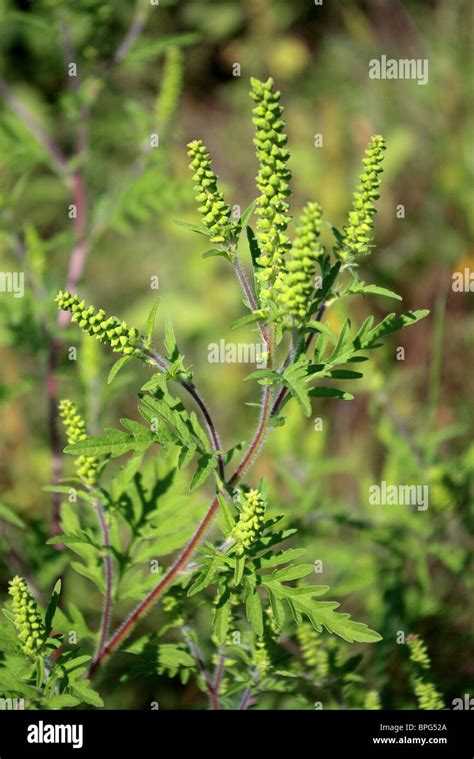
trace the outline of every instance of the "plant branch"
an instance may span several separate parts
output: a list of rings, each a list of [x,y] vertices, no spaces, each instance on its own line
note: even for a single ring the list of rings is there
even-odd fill
[[[221,445],[219,436],[210,412],[204,400],[193,383],[183,379],[176,380],[191,396],[199,407],[205,422],[211,447],[217,456],[218,469],[221,479],[225,479],[224,463],[221,451]],[[147,350],[148,354],[152,359],[159,370],[163,372],[167,371],[169,367],[169,363],[155,351]]]
[[[100,630],[99,640],[94,658],[94,661],[99,658],[105,646],[109,634],[112,611],[113,571],[112,559],[110,549],[110,538],[109,529],[106,516],[101,503],[98,499],[94,506],[98,519],[102,535],[102,541],[105,552],[103,558],[105,589]]]
[[[48,135],[27,107],[21,101],[2,78],[0,78],[0,93],[9,107],[28,129],[30,133],[43,148],[47,154],[56,173],[69,185],[69,178],[67,161],[61,149]]]
[[[206,686],[209,697],[210,708],[213,710],[220,710],[220,704],[218,694],[218,690],[213,682],[209,673],[206,668],[202,654],[198,646],[193,639],[188,627],[182,627],[182,633],[184,637],[192,655],[195,659]]]
[[[247,299],[249,307],[252,311],[258,310],[258,304],[253,294],[245,272],[243,268],[237,253],[235,253],[234,264],[235,271],[243,292]],[[269,334],[262,323],[258,322],[258,327],[265,342],[268,346],[269,338]]]
[[[217,696],[218,696],[222,682],[223,677],[224,673],[225,661],[225,656],[224,651],[221,647],[219,650],[218,659],[214,675],[213,686]]]
[[[164,576],[124,621],[112,636],[104,648],[100,657],[91,666],[88,677],[93,678],[99,668],[122,643],[125,639],[134,629],[139,622],[173,582],[176,577],[187,565],[211,524],[219,508],[219,501],[216,495],[204,517],[198,526],[192,538]],[[241,480],[256,456],[264,439],[270,412],[270,405],[271,395],[269,386],[264,386],[261,412],[256,432],[241,462],[228,482],[228,487],[233,487]],[[270,351],[267,362],[271,367],[272,357]]]
[[[123,61],[141,34],[145,25],[147,18],[149,9],[142,0],[138,0],[136,4],[134,14],[129,28],[113,57],[113,63],[117,64]]]
[[[270,418],[273,418],[278,412],[278,411],[286,397],[288,390],[286,387],[282,387],[278,393],[275,399],[270,412]],[[320,307],[316,316],[316,321],[321,321],[326,308],[326,304],[324,301]],[[310,333],[306,339],[304,349],[306,353],[313,338],[313,333]],[[280,370],[284,370],[288,364],[292,350],[290,347],[290,351]]]

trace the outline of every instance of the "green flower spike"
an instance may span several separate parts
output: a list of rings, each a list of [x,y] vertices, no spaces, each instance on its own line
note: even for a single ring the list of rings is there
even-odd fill
[[[286,200],[290,193],[289,184],[291,174],[286,165],[290,154],[285,146],[288,138],[284,132],[286,124],[281,118],[284,108],[279,104],[280,92],[274,90],[274,82],[270,77],[265,83],[252,78],[250,95],[255,102],[253,113],[253,122],[255,126],[255,137],[254,142],[259,163],[259,172],[255,182],[261,194],[257,203],[257,237],[260,250],[259,265],[256,276],[260,287],[260,298],[263,306],[272,300],[272,290],[279,288],[279,274],[283,265],[284,255],[289,246],[289,240],[285,233],[290,219],[288,212],[289,206]]]
[[[9,593],[12,597],[12,607],[14,618],[14,624],[18,632],[18,637],[22,644],[22,649],[25,654],[32,658],[37,658],[46,639],[46,633],[44,625],[36,603],[29,591],[26,581],[19,576],[15,576],[9,583]]]
[[[360,183],[354,192],[352,209],[349,213],[348,224],[343,228],[342,241],[335,247],[335,254],[344,262],[352,261],[356,256],[369,254],[372,240],[373,220],[376,210],[374,203],[379,197],[378,191],[380,186],[382,169],[381,165],[386,147],[384,139],[380,135],[376,135],[371,138],[363,160],[365,169],[359,178]]]
[[[371,690],[366,693],[364,700],[363,710],[381,710],[381,705],[379,692],[375,690]]]
[[[413,686],[420,710],[441,710],[445,708],[442,696],[438,691],[433,683],[425,679],[426,676],[431,666],[431,660],[426,646],[423,640],[419,637],[415,635],[410,635],[407,639],[407,643],[409,650],[409,656],[411,664],[414,665]]]
[[[147,341],[135,328],[129,328],[126,323],[113,316],[107,318],[104,309],[95,310],[93,306],[86,307],[85,301],[80,301],[77,295],[66,291],[60,291],[55,299],[60,309],[71,312],[71,321],[76,322],[83,331],[100,341],[111,346],[115,352],[138,357],[144,359],[148,358],[146,353]]]
[[[420,679],[416,679],[414,687],[415,693],[418,703],[419,709],[424,710],[441,710],[445,709],[443,700],[440,694],[431,682],[425,682]]]
[[[164,66],[160,90],[155,111],[158,125],[162,128],[167,128],[173,120],[178,104],[182,89],[183,71],[183,56],[181,50],[174,46],[167,49],[165,56]]]
[[[71,445],[85,439],[87,435],[84,421],[78,413],[77,406],[69,400],[65,399],[60,401],[59,406],[60,415],[65,426],[68,444]],[[78,476],[82,479],[87,486],[94,487],[97,481],[97,474],[99,463],[95,457],[80,455],[76,461],[76,468]]]
[[[188,150],[188,155],[192,160],[189,167],[194,171],[193,180],[195,184],[196,199],[200,205],[198,209],[202,216],[203,224],[212,233],[211,242],[216,243],[222,243],[231,242],[231,234],[228,228],[231,208],[225,201],[222,192],[218,189],[216,176],[212,170],[212,165],[208,150],[203,144],[201,140],[196,140],[187,144]]]
[[[241,556],[251,547],[258,537],[260,531],[265,519],[266,504],[262,495],[258,490],[251,490],[243,495],[243,505],[239,519],[233,530],[232,536],[235,540],[236,548],[236,553]]]
[[[271,660],[264,637],[261,637],[256,640],[255,645],[253,658],[252,662],[258,673],[260,679],[264,678],[271,666]]]
[[[300,645],[302,658],[305,664],[312,672],[315,678],[319,680],[323,680],[328,676],[330,669],[328,652],[321,647],[321,637],[314,629],[311,624],[305,622],[298,626],[296,632],[299,645]]]
[[[431,667],[431,660],[426,645],[422,639],[415,635],[410,635],[407,639],[407,644],[409,648],[409,654],[410,660],[424,669],[427,670]]]
[[[316,203],[308,203],[303,210],[297,227],[297,231],[292,250],[292,260],[288,262],[286,272],[282,275],[280,290],[278,294],[278,302],[283,312],[292,319],[296,326],[303,325],[314,290],[314,279],[317,269],[317,259],[322,253],[322,249],[319,243],[322,211],[321,206]]]

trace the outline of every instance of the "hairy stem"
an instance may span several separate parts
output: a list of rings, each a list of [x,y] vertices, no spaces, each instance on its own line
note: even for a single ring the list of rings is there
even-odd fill
[[[218,696],[220,689],[224,673],[225,661],[225,655],[224,650],[220,647],[218,654],[218,659],[214,675],[213,686]]]
[[[258,310],[258,304],[253,294],[245,272],[238,257],[237,253],[235,254],[234,265],[235,271],[243,292],[247,299],[249,306],[252,311]],[[268,332],[263,324],[259,322],[258,327],[265,342],[268,346],[269,336]]]
[[[189,628],[183,626],[182,632],[189,649],[197,664],[200,672],[203,678],[208,692],[210,708],[213,710],[220,710],[220,704],[218,694],[218,689],[216,690],[215,684],[212,680],[210,674],[206,668],[202,654],[199,648],[193,639]]]
[[[145,4],[144,0],[137,0],[133,17],[130,26],[123,39],[116,51],[113,57],[113,63],[118,64],[124,60],[135,43],[140,36],[142,32],[146,22],[150,4]]]
[[[282,387],[278,393],[273,403],[270,413],[270,418],[273,418],[277,413],[287,395],[288,388]],[[320,321],[324,314],[326,307],[325,301],[323,302],[320,307],[316,316],[316,321]],[[306,339],[304,349],[306,353],[313,338],[313,333],[310,333]],[[289,358],[294,346],[291,346],[288,358]],[[283,368],[287,367],[287,361],[284,361]]]
[[[179,379],[178,382],[191,396],[198,406],[204,419],[212,449],[217,456],[218,470],[221,479],[225,479],[224,463],[222,458],[220,438],[210,412],[203,398],[198,391],[194,384],[183,379]],[[168,362],[161,356],[154,351],[148,350],[147,353],[152,359],[159,370],[165,373],[169,367]]]
[[[225,476],[224,465],[221,450],[221,443],[215,426],[210,413],[203,398],[199,393],[194,385],[182,379],[179,384],[192,396],[199,408],[204,418],[211,444],[213,449],[217,454],[218,469],[220,477],[224,480]]]
[[[238,708],[240,710],[246,710],[250,704],[251,700],[251,689],[248,685],[243,692]]]
[[[102,541],[105,552],[103,558],[105,589],[100,630],[99,640],[94,657],[94,661],[99,658],[105,646],[109,634],[112,611],[113,571],[112,559],[110,551],[110,540],[109,529],[106,516],[101,503],[97,500],[94,507],[97,515],[102,535]]]

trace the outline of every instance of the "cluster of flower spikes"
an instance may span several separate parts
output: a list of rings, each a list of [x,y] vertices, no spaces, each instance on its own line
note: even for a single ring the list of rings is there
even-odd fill
[[[59,411],[65,427],[68,444],[71,445],[85,439],[87,435],[85,423],[81,416],[79,415],[76,404],[66,399],[62,399],[59,404]],[[76,460],[76,469],[78,475],[88,487],[94,487],[97,481],[97,474],[99,465],[99,461],[95,457],[84,455],[79,455]]]
[[[431,662],[426,645],[419,636],[411,635],[407,639],[407,644],[409,648],[409,652],[410,662],[424,674],[414,674],[413,683],[415,693],[420,710],[441,710],[445,708],[442,696],[438,691],[433,683],[423,678],[431,666]]]
[[[18,637],[22,644],[22,650],[29,657],[36,658],[46,639],[46,633],[44,625],[36,603],[29,591],[26,581],[19,576],[15,576],[9,583],[9,593],[12,597],[12,608],[14,619],[14,624],[18,632]]]
[[[289,248],[289,239],[286,234],[287,227],[290,220],[287,199],[290,194],[289,182],[292,176],[286,164],[290,155],[286,147],[287,137],[284,131],[286,124],[281,118],[283,111],[280,101],[280,92],[274,90],[274,81],[270,78],[265,82],[252,78],[250,95],[255,102],[253,113],[253,123],[255,127],[255,135],[254,142],[259,163],[259,170],[256,181],[260,194],[256,206],[257,224],[257,237],[260,253],[256,275],[259,286],[260,301],[263,307],[274,299],[273,290],[278,291],[285,253]]]
[[[257,489],[253,489],[242,495],[242,507],[239,518],[233,529],[231,537],[235,540],[236,551],[237,555],[242,556],[254,543],[258,538],[265,519],[266,505],[263,495]]]
[[[110,345],[115,352],[147,359],[146,349],[148,341],[133,327],[128,327],[126,323],[113,316],[106,317],[104,309],[96,310],[92,305],[86,306],[85,301],[80,301],[78,296],[67,291],[60,291],[55,298],[59,308],[72,314],[71,321],[77,322],[79,327],[85,332],[103,343]]]
[[[282,274],[280,287],[277,298],[280,309],[288,320],[298,327],[303,325],[308,312],[308,307],[314,293],[314,279],[317,269],[317,259],[322,255],[322,249],[319,242],[322,212],[321,206],[316,203],[306,203],[296,227],[296,235],[292,247],[292,257],[286,266],[286,271]]]
[[[189,167],[194,171],[193,179],[196,199],[200,205],[198,209],[202,217],[203,224],[211,233],[211,243],[222,244],[230,241],[232,236],[232,230],[229,229],[231,208],[225,201],[222,192],[218,189],[217,178],[212,169],[212,164],[208,150],[203,144],[201,140],[194,140],[188,144],[188,155],[192,160]]]
[[[363,160],[364,168],[353,196],[353,204],[348,216],[348,224],[343,228],[342,239],[335,248],[335,253],[342,262],[351,262],[356,256],[369,254],[372,238],[373,218],[376,213],[375,202],[379,197],[379,189],[381,181],[380,175],[383,170],[381,166],[386,148],[385,141],[381,135],[376,135],[371,138]]]

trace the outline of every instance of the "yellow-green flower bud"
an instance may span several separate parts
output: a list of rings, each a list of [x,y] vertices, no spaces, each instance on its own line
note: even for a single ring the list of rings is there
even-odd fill
[[[16,576],[9,582],[9,593],[12,597],[12,609],[14,617],[14,624],[18,632],[18,637],[22,644],[22,649],[25,654],[30,657],[35,658],[40,655],[40,651],[46,639],[46,633],[41,614],[39,613],[37,605],[30,593],[26,582],[23,578]]]
[[[356,256],[369,254],[372,241],[373,219],[376,212],[375,202],[379,197],[378,191],[380,186],[382,169],[381,165],[386,147],[385,141],[382,136],[376,135],[371,138],[363,160],[364,170],[359,179],[359,184],[354,192],[352,209],[349,213],[348,223],[343,229],[342,240],[335,248],[335,253],[342,262],[352,261]]]
[[[262,495],[259,491],[254,489],[243,495],[243,504],[239,519],[233,529],[232,536],[235,541],[237,555],[243,555],[252,545],[258,538],[265,519],[266,504]]]
[[[322,249],[319,243],[322,211],[321,206],[316,203],[308,203],[304,208],[296,228],[296,236],[292,248],[292,260],[287,263],[286,271],[282,274],[278,298],[278,304],[285,315],[297,326],[301,326],[305,320],[314,290],[314,280],[317,269],[317,260],[322,253]]]
[[[96,310],[93,306],[86,306],[85,301],[80,301],[78,296],[67,291],[60,291],[55,299],[60,309],[71,312],[71,321],[77,322],[79,327],[85,332],[103,343],[110,345],[115,352],[146,359],[147,340],[133,327],[128,327],[126,323],[113,316],[107,317],[103,309]]]
[[[286,200],[291,193],[289,186],[291,174],[286,164],[290,155],[286,147],[287,137],[284,131],[286,124],[282,119],[283,107],[279,104],[281,92],[275,91],[273,79],[269,78],[265,83],[252,78],[250,95],[255,102],[253,113],[253,122],[255,126],[255,135],[254,142],[259,163],[259,170],[256,180],[260,195],[257,202],[256,212],[257,218],[257,236],[260,252],[259,262],[260,266],[256,273],[260,291],[260,299],[263,306],[272,300],[272,291],[275,286],[278,290],[279,273],[283,265],[284,255],[289,246],[289,239],[285,233],[290,219],[288,212],[289,206]]]
[[[66,399],[60,401],[59,406],[60,415],[63,421],[65,427],[68,444],[71,445],[85,439],[87,435],[84,421],[78,412],[76,404]],[[76,460],[76,470],[78,475],[85,483],[88,487],[94,487],[97,481],[97,473],[99,465],[99,461],[94,457],[84,455],[80,455]]]
[[[232,231],[226,228],[230,225],[230,207],[225,201],[222,192],[218,189],[216,176],[212,170],[212,163],[207,149],[199,139],[188,144],[188,155],[192,160],[189,167],[194,171],[193,179],[197,202],[204,226],[212,232],[211,242],[220,244],[232,241]]]

